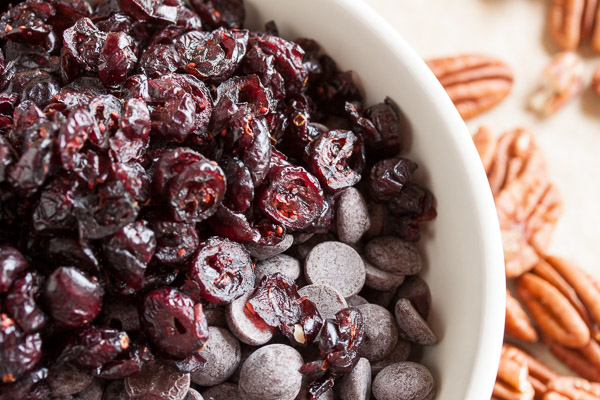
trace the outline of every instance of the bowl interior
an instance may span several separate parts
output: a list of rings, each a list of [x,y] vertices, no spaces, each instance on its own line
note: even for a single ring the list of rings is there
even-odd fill
[[[495,377],[503,333],[504,305],[504,270],[498,225],[491,195],[481,164],[467,130],[444,91],[422,61],[384,20],[361,1],[351,0],[324,1],[320,0],[246,0],[249,27],[261,30],[267,20],[275,20],[284,38],[310,37],[320,43],[325,52],[333,57],[342,69],[351,69],[366,95],[365,104],[371,105],[389,96],[399,105],[410,127],[412,142],[408,156],[420,164],[418,178],[432,190],[437,200],[438,216],[421,241],[427,264],[424,276],[432,289],[433,305],[429,322],[440,339],[440,343],[423,351],[422,360],[432,371],[439,385],[437,398],[463,400],[489,398]]]

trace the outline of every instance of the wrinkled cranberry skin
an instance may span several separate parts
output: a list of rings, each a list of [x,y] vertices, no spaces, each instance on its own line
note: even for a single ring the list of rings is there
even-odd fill
[[[179,266],[193,255],[200,244],[200,240],[194,224],[158,219],[154,219],[151,223],[151,227],[155,234],[157,244],[154,259],[163,265],[173,267]]]
[[[279,273],[264,276],[246,303],[246,307],[251,314],[255,315],[267,325],[279,328],[283,334],[294,343],[305,346],[313,342],[321,329],[323,321],[314,303],[305,298],[301,298],[297,291],[298,287],[293,281]],[[305,342],[298,343],[294,335],[297,323],[302,326]]]
[[[178,5],[182,4],[178,1],[160,0],[154,0],[150,2],[145,0],[118,0],[118,4],[123,11],[134,18],[140,21],[147,21],[161,24],[172,23],[176,23],[178,15]]]
[[[380,161],[371,168],[369,179],[369,192],[374,200],[381,202],[389,201],[400,193],[402,189],[408,182],[418,167],[417,163],[405,158],[393,158]]]
[[[7,245],[0,245],[0,293],[7,292],[17,277],[28,268],[27,262],[21,253],[16,249]]]
[[[438,215],[435,206],[435,200],[432,193],[428,190],[416,184],[408,183],[403,188],[396,197],[392,198],[386,206],[394,218],[391,225],[395,233],[404,240],[411,242],[415,242],[419,241],[421,236],[420,227],[421,224],[432,220]]]
[[[133,49],[133,39],[128,35],[122,32],[112,32],[107,34],[106,39],[102,47],[98,60],[98,74],[102,82],[107,86],[117,86],[125,81],[127,77],[135,68],[138,60]]]
[[[65,326],[70,327],[76,327],[81,326],[93,320],[99,313],[102,306],[102,300],[104,292],[96,278],[91,278],[74,267],[59,267],[50,274],[45,283],[42,295],[49,313],[53,319]]]
[[[245,18],[245,9],[243,4],[243,0],[191,0],[190,3],[194,9],[202,19],[205,24],[214,29],[221,27],[228,28],[238,28],[242,26]]]
[[[250,242],[254,239],[255,234],[246,216],[242,213],[231,209],[224,205],[220,205],[214,215],[210,217],[207,221],[214,233],[220,236],[242,243]]]
[[[202,80],[212,83],[220,83],[230,78],[238,67],[245,54],[248,41],[248,30],[232,30],[218,29],[210,33],[204,32],[192,31],[181,36],[175,44],[181,63],[180,68]]]
[[[37,272],[33,271],[29,271],[17,279],[13,284],[5,299],[6,308],[10,314],[20,327],[26,333],[31,333],[41,330],[47,322],[46,316],[36,303],[36,298],[43,282],[42,276]]]
[[[215,236],[210,238],[201,245],[190,264],[189,277],[199,284],[201,291],[201,297],[212,303],[219,304],[227,304],[253,289],[255,279],[254,272],[254,266],[247,250],[241,245],[233,241]]]
[[[133,140],[138,139],[147,139],[150,133],[151,123],[150,116],[150,112],[146,103],[140,99],[129,99],[124,106],[124,111],[121,119],[119,123],[119,127],[128,138]]]
[[[251,206],[254,196],[254,185],[251,174],[242,161],[235,157],[231,157],[222,161],[220,164],[225,174],[227,183],[227,188],[224,201],[224,204],[230,208],[239,212],[245,212]]]
[[[0,359],[3,361],[0,364],[0,378],[3,383],[10,383],[14,382],[18,379],[26,372],[35,367],[41,357],[42,349],[42,341],[40,333],[35,333],[27,335],[22,332],[16,325],[14,321],[5,314],[0,314]]]
[[[145,49],[142,55],[141,54],[139,65],[138,64],[139,71],[151,78],[158,78],[163,75],[176,72],[181,63],[181,59],[174,46],[170,44],[163,44],[157,43]]]
[[[33,212],[33,227],[38,232],[54,232],[66,230],[71,230],[76,227],[77,222],[73,215],[73,199],[74,193],[78,186],[78,182],[73,179],[59,177],[46,186],[42,193],[38,202]]]
[[[47,260],[56,265],[77,265],[78,268],[93,274],[99,273],[101,269],[99,258],[94,249],[88,241],[69,235],[62,235],[54,234],[49,239],[46,246]]]
[[[97,72],[101,50],[107,38],[107,33],[100,31],[92,21],[88,18],[82,18],[76,22],[74,26],[64,31],[63,36],[64,47],[61,55],[62,63],[69,62],[72,60],[85,70]],[[66,75],[68,82],[76,77]]]
[[[298,166],[285,166],[271,169],[268,183],[257,197],[259,207],[262,212],[271,219],[287,228],[298,230],[308,227],[320,214],[323,206],[323,192],[317,179],[303,168]]]
[[[143,284],[146,267],[153,257],[156,247],[156,239],[153,231],[148,226],[148,222],[141,220],[135,222],[124,227],[118,232],[107,238],[103,244],[104,254],[107,264],[113,274],[116,278],[125,282],[133,289],[140,289]]]
[[[56,37],[51,25],[48,24],[48,19],[55,14],[55,9],[46,2],[28,1],[18,6],[12,7],[0,17],[0,39],[7,41],[9,40],[31,45],[36,45],[44,48],[48,51],[53,50]]]
[[[354,185],[360,181],[362,172],[365,162],[364,148],[360,139],[352,131],[331,130],[320,135],[317,140],[312,142],[308,151],[309,155],[309,163],[310,169],[317,177],[323,186],[332,191],[339,191],[343,189]]]
[[[199,351],[208,338],[208,326],[202,310],[202,305],[194,303],[190,297],[173,288],[164,287],[148,292],[144,297],[140,314],[145,333],[157,349],[169,357],[183,359]]]
[[[45,381],[48,375],[48,369],[41,367],[28,373],[15,382],[10,384],[3,384],[0,388],[0,400],[26,399],[27,400],[45,400],[50,398],[50,394],[45,383]]]
[[[65,347],[59,358],[61,362],[71,361],[83,368],[94,369],[102,366],[103,364],[112,360],[121,352],[129,347],[129,338],[127,333],[109,328],[92,325],[88,325],[77,330],[74,335]]]

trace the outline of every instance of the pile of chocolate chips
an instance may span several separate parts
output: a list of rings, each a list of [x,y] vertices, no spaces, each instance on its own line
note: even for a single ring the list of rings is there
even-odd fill
[[[191,0],[191,9],[180,0],[104,0],[94,8],[82,0],[28,0],[9,7],[0,20],[0,399],[85,399],[156,398],[177,400],[206,398],[283,399],[323,397],[338,381],[342,391],[364,390],[342,382],[345,374],[359,373],[364,382],[378,363],[419,377],[423,367],[404,362],[408,341],[427,345],[436,341],[425,322],[429,308],[428,288],[414,276],[423,264],[414,243],[420,239],[420,225],[436,217],[433,195],[410,179],[418,165],[400,155],[405,141],[395,105],[390,99],[365,109],[351,73],[345,72],[310,39],[284,40],[271,22],[261,32],[242,29],[245,13],[242,0]],[[427,373],[415,390],[430,395],[434,386]],[[396,320],[386,308],[395,306]]]

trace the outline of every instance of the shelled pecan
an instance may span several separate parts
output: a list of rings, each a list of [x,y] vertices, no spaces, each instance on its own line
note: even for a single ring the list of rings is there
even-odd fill
[[[506,294],[506,307],[505,330],[505,335],[517,339],[527,342],[537,342],[539,338],[537,333],[529,317],[523,309],[521,305],[516,298],[513,297],[511,293],[507,289]]]
[[[551,36],[558,47],[563,50],[575,50],[581,43],[584,40],[590,39],[592,47],[596,52],[600,52],[600,27],[597,22],[600,18],[600,11],[598,8],[598,0],[553,0],[550,10],[548,24]]]
[[[431,59],[426,62],[442,85],[455,105],[463,119],[474,117],[498,104],[509,94],[513,83],[513,74],[511,68],[505,63],[499,59],[483,55],[471,54],[451,57]]]
[[[536,112],[542,116],[548,116],[554,114],[555,112],[577,96],[583,90],[583,64],[580,57],[576,54],[572,52],[562,52],[553,57],[542,73],[540,85],[530,99],[529,106]]]
[[[544,396],[544,400],[596,400],[600,398],[600,383],[590,382],[582,378],[570,377],[561,377],[550,382],[548,386],[548,390]]]
[[[508,278],[517,277],[529,270],[540,260],[539,255],[545,252],[550,242],[552,233],[562,209],[562,203],[556,187],[549,182],[544,158],[531,133],[524,129],[516,129],[505,133],[498,138],[494,137],[490,130],[484,127],[475,134],[473,139],[484,164],[492,192],[494,196],[501,229],[504,249],[506,273]]]

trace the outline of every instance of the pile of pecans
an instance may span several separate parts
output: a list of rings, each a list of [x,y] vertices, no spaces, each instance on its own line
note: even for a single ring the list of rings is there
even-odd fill
[[[548,176],[545,159],[531,132],[521,127],[496,136],[488,127],[481,127],[473,137],[487,175],[494,198],[502,235],[507,283],[505,339],[492,400],[553,400],[600,399],[600,282],[570,261],[550,254],[548,250],[554,229],[562,211],[561,195]],[[595,16],[599,14],[597,1],[556,1],[552,5],[549,26],[554,39],[563,52],[556,54],[543,71],[541,83],[530,99],[529,107],[542,116],[550,116],[581,93],[585,83],[581,58],[574,51],[582,39],[591,37],[594,48],[600,49],[600,27],[593,27]],[[501,60],[488,56],[471,54],[430,60],[426,62],[446,90],[464,120],[480,114],[501,102],[510,92],[513,82],[513,70]],[[570,377],[560,375],[521,348],[537,342],[543,343],[553,355],[578,375]],[[591,87],[600,95],[600,66],[592,78]]]

